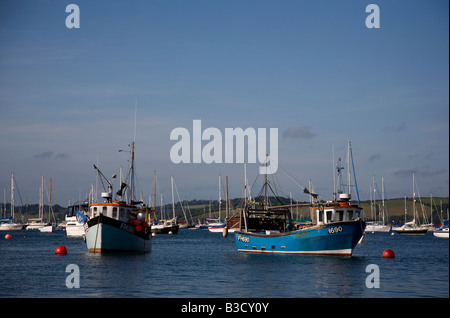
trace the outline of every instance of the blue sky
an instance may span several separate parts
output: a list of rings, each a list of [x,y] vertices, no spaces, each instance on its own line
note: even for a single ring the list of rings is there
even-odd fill
[[[173,128],[182,127],[192,130],[193,119],[201,119],[203,128],[279,128],[279,165],[305,186],[311,178],[316,191],[330,199],[332,191],[332,146],[335,150],[335,159],[345,156],[347,142],[351,140],[359,191],[362,199],[369,199],[369,186],[374,175],[379,187],[384,176],[387,197],[412,196],[412,173],[415,172],[421,196],[449,196],[449,14],[448,1],[278,1],[222,0],[114,1],[10,1],[0,0],[0,190],[6,189],[9,202],[10,176],[14,174],[23,201],[38,202],[41,176],[53,181],[53,202],[65,205],[85,196],[96,177],[92,164],[97,163],[104,174],[109,176],[127,167],[127,153],[118,153],[132,141],[134,133],[135,105],[137,100],[136,159],[139,186],[146,199],[153,191],[153,172],[157,171],[158,185],[166,203],[170,201],[170,176],[174,176],[181,198],[217,199],[218,175],[229,176],[231,197],[241,196],[243,192],[243,164],[172,164],[169,154],[174,142],[168,139]],[[295,183],[279,169],[277,179],[286,194],[292,192],[294,199],[307,200]],[[371,2],[380,7],[380,29],[367,29],[365,8]],[[80,9],[80,29],[66,29],[66,5],[76,3]],[[248,165],[247,176],[251,184],[258,173],[258,164]]]

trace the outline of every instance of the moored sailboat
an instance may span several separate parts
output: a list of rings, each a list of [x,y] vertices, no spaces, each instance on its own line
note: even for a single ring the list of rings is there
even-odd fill
[[[415,204],[415,175],[413,172],[413,220],[409,222],[406,222],[407,217],[406,196],[405,199],[405,221],[404,225],[398,227],[394,227],[392,230],[399,234],[414,235],[425,235],[428,230],[428,228],[421,227],[418,223],[416,218],[417,214]]]
[[[22,230],[23,226],[23,224],[17,223],[15,221],[15,215],[14,208],[15,204],[14,195],[15,188],[14,187],[14,174],[12,174],[11,181],[11,217],[0,219],[0,231],[15,231]]]

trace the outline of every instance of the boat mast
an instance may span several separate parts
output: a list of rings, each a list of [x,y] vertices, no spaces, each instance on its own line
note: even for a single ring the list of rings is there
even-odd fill
[[[172,196],[172,200],[173,214],[173,218],[175,218],[175,208],[174,195],[173,182],[174,184],[173,180],[173,176],[171,176],[171,182]]]
[[[264,186],[264,205],[263,207],[264,209],[267,208],[267,168],[268,154],[266,154],[265,169],[265,177],[264,181],[265,179]]]
[[[383,225],[386,224],[385,221],[385,201],[384,194],[385,196],[384,191],[384,179],[382,176],[382,206],[383,212],[382,217]]]
[[[415,175],[413,172],[413,221],[414,225],[416,225],[416,221],[415,218],[416,214],[415,205]]]
[[[156,171],[154,171],[154,194],[153,198],[154,196],[153,203],[153,209],[156,217]]]
[[[43,205],[44,199],[44,176],[42,176],[41,186],[40,191],[40,200],[39,213],[39,217],[41,220],[41,221],[43,220],[43,216],[44,204]]]
[[[221,212],[221,174],[219,174],[219,203],[218,201],[219,207],[219,220],[220,222]]]
[[[50,191],[49,196],[49,224],[51,224],[51,204],[52,188],[52,180],[50,177],[50,188],[49,193]]]
[[[134,181],[134,140],[131,144],[131,163],[130,182],[130,205],[134,204],[133,203],[133,199]]]
[[[14,175],[12,172],[11,183],[11,216],[14,223],[14,207],[15,203],[14,198]]]
[[[405,215],[405,223],[406,225],[407,213],[407,206],[406,202],[407,198],[406,195],[404,201]]]
[[[350,151],[351,143],[349,140],[348,144],[347,159],[347,192],[350,196],[351,191],[350,188],[351,179],[350,166]]]

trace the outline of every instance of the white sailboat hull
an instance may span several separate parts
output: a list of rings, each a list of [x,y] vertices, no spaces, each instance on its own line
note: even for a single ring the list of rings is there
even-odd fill
[[[391,226],[385,225],[375,225],[369,224],[371,225],[367,225],[365,231],[366,233],[379,232],[383,232],[385,233],[390,232],[391,228]]]
[[[47,233],[52,233],[54,230],[54,226],[52,225],[46,225],[40,228],[39,229],[40,232]]]
[[[447,238],[448,240],[449,236],[449,229],[448,228],[441,230],[437,230],[433,232],[433,234],[435,237],[442,238]]]
[[[0,225],[0,230],[3,231],[13,231],[22,230],[23,225],[22,224],[12,223],[4,223]]]

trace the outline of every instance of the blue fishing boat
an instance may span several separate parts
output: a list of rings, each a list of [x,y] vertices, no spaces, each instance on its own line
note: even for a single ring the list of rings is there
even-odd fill
[[[355,247],[364,233],[365,223],[361,218],[361,210],[359,206],[350,204],[348,197],[342,196],[338,201],[315,205],[310,207],[313,217],[311,224],[296,229],[288,207],[273,207],[262,208],[247,206],[241,213],[241,229],[235,232],[236,245],[239,252],[257,253],[326,255],[351,256]]]
[[[362,219],[362,209],[359,205],[350,203],[351,195],[340,190],[332,201],[321,202],[316,200],[318,195],[305,188],[304,192],[315,198],[306,204],[297,204],[269,206],[267,199],[267,191],[268,183],[266,174],[264,186],[264,202],[254,202],[248,201],[245,207],[240,213],[240,228],[235,233],[235,243],[239,252],[250,253],[295,254],[351,256],[355,247],[362,238],[366,224]],[[311,213],[311,223],[298,225],[292,220],[290,208],[295,206],[308,206]],[[337,165],[338,176],[340,180],[340,173],[343,168]]]

